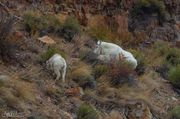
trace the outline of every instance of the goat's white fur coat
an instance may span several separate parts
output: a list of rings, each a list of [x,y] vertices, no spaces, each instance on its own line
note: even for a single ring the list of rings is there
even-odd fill
[[[95,52],[98,56],[98,59],[107,63],[108,61],[109,63],[112,59],[117,61],[122,60],[126,61],[131,64],[133,69],[135,69],[137,66],[137,61],[131,53],[122,49],[121,47],[115,44],[111,43],[104,42],[100,41],[98,41],[95,49],[94,50],[94,54]]]
[[[58,54],[54,54],[47,62],[46,60],[46,64],[48,68],[48,69],[52,70],[56,75],[56,80],[58,80],[62,75],[62,81],[65,82],[66,71],[67,65],[65,60],[62,56]]]

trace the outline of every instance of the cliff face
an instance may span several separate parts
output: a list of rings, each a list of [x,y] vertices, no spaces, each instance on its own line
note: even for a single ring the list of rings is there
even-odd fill
[[[166,5],[163,7],[165,7],[163,12],[167,12],[163,16],[165,20],[162,23],[161,19],[158,14],[146,13],[141,14],[140,18],[136,18],[132,15],[135,10],[135,5],[136,7],[137,0],[102,0],[79,1],[77,0],[72,2],[68,9],[72,9],[72,14],[74,13],[75,15],[83,25],[87,26],[88,24],[88,18],[89,14],[93,15],[103,15],[106,22],[110,27],[115,27],[118,33],[122,28],[125,31],[131,31],[129,32],[139,31],[143,31],[147,33],[147,37],[152,40],[155,39],[159,39],[163,40],[164,39],[170,41],[174,41],[178,39],[179,39],[179,32],[176,27],[178,26],[180,19],[179,20],[180,6],[180,2],[177,0],[164,0],[161,5]],[[159,36],[155,34],[163,34]]]

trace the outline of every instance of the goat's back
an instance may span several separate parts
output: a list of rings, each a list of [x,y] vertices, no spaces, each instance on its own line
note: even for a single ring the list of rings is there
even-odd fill
[[[123,51],[123,49],[119,46],[117,45],[112,43],[102,42],[101,45],[102,54],[104,55],[108,55],[113,54],[111,55],[116,55]]]
[[[55,54],[49,59],[49,63],[50,62],[54,65],[62,65],[62,66],[66,65],[66,62],[64,58],[59,54]]]
[[[101,44],[102,48],[109,49],[118,49],[122,50],[123,49],[119,46],[113,43],[102,42]]]

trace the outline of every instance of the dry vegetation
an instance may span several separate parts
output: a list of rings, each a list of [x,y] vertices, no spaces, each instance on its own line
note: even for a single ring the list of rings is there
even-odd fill
[[[28,102],[32,103],[35,102],[35,92],[33,88],[35,87],[32,84],[28,83],[25,82],[19,79],[17,78],[19,77],[13,76],[11,77],[9,78],[11,79],[3,80],[1,81],[0,92],[1,97],[6,103],[3,104],[6,105],[10,107],[14,108],[18,110],[23,110],[23,105]]]
[[[74,16],[69,14],[42,14],[42,11],[36,10],[31,10],[27,9],[20,14],[23,20],[18,22],[15,26],[11,26],[11,18],[0,23],[0,34],[7,34],[0,36],[0,53],[2,61],[0,61],[0,75],[8,75],[9,79],[0,79],[0,115],[7,110],[15,110],[26,113],[28,118],[64,118],[73,115],[79,119],[124,119],[124,117],[131,119],[137,119],[135,111],[142,111],[142,116],[138,119],[151,119],[150,116],[158,117],[158,119],[169,117],[179,118],[179,107],[174,106],[180,104],[179,99],[179,94],[172,89],[179,89],[180,81],[180,49],[173,46],[173,43],[164,41],[156,41],[146,44],[148,37],[146,31],[136,31],[132,33],[128,29],[128,15],[124,11],[114,18],[117,23],[111,26],[104,15],[93,15],[89,18],[87,27],[82,27]],[[93,44],[91,44],[94,39],[115,43],[130,51],[134,55],[138,62],[138,67],[133,72],[125,62],[104,64],[96,61],[96,57],[92,52]],[[55,83],[51,72],[47,71],[45,65],[45,61],[51,57],[54,53],[59,53],[66,59],[68,66],[66,81],[64,84],[60,81]],[[17,52],[15,60],[25,62],[14,64],[4,63],[4,58],[9,59],[5,61],[12,61],[5,49],[15,49],[7,42],[7,38],[11,30],[19,31],[23,37],[15,45],[21,41],[24,45],[22,49]],[[134,15],[140,15],[139,10],[145,6],[149,9],[153,6],[158,7],[154,12],[160,15],[160,19],[164,19],[164,6],[161,1],[149,0],[138,0],[136,4]],[[56,41],[56,45],[46,46],[40,46],[36,41],[37,38],[45,35],[49,36]],[[83,87],[84,97],[80,94],[75,95],[80,92],[78,87]],[[66,5],[72,6],[71,1],[66,1]],[[3,29],[7,24],[10,25],[9,29]],[[14,45],[14,41],[9,43]],[[10,38],[13,40],[12,34]],[[70,94],[66,93],[70,90]],[[62,5],[61,2],[57,4]]]

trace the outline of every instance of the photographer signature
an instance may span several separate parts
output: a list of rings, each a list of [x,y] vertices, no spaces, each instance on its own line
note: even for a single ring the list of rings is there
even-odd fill
[[[25,117],[25,113],[24,112],[10,111],[5,111],[2,115],[2,117],[4,117],[8,118],[6,117],[11,118],[24,117]]]

